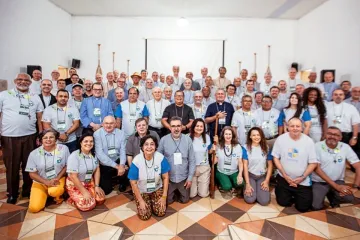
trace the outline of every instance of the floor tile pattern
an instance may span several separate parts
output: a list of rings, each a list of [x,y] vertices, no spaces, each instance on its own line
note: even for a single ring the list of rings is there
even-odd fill
[[[276,202],[273,189],[271,203],[267,206],[262,206],[258,204],[246,204],[242,198],[225,195],[216,190],[214,199],[196,197],[186,204],[174,203],[169,206],[165,216],[161,218],[154,216],[147,221],[140,221],[136,214],[136,207],[130,192],[122,193],[114,191],[108,195],[105,204],[97,207],[91,212],[81,212],[65,203],[59,205],[49,204],[41,213],[33,214],[27,211],[28,199],[20,199],[16,205],[6,204],[6,190],[5,167],[0,159],[0,239],[32,239],[36,240],[67,239],[127,239],[136,240],[141,239],[150,240],[154,239],[159,240],[165,239],[182,240],[194,239],[198,240],[207,239],[226,240],[247,239],[348,239],[360,239],[360,205],[351,206],[345,205],[339,208],[301,214],[292,207],[286,208],[279,206]],[[354,177],[352,172],[347,171],[346,182],[352,182]]]

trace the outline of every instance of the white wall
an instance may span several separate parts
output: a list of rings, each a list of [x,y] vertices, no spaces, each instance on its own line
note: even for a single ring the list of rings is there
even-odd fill
[[[315,66],[319,74],[322,69],[336,69],[336,81],[339,82],[342,80],[351,80],[353,84],[360,85],[360,0],[330,0],[299,20],[297,26],[295,50],[295,55],[298,62],[302,64],[304,68],[310,68]]]
[[[57,69],[58,65],[68,66],[68,62],[70,58],[71,26],[71,15],[62,10],[51,3],[47,0],[0,0],[0,79],[7,79],[11,85],[16,74],[20,72],[20,68],[26,67],[26,65],[41,65],[43,70],[43,78],[49,78],[52,70]]]
[[[257,72],[262,80],[267,66],[267,45],[272,45],[272,59],[271,68],[275,79],[287,77],[287,69],[294,58],[294,36],[296,21],[284,20],[254,19],[190,19],[190,23],[186,28],[181,28],[176,25],[176,19],[170,18],[126,18],[104,17],[72,17],[72,56],[81,60],[80,75],[94,79],[97,65],[97,44],[101,43],[101,63],[103,74],[112,70],[112,51],[116,52],[115,68],[126,72],[126,60],[130,58],[130,72],[139,71],[144,68],[145,60],[145,38],[200,39],[226,39],[225,65],[228,69],[228,77],[232,78],[238,74],[238,62],[243,61],[242,67],[249,69],[249,72],[253,72],[253,53],[258,52]],[[193,74],[197,77],[200,73],[200,69]],[[180,69],[180,73],[185,74],[186,69]],[[188,53],[190,58],[195,53]],[[169,68],[167,74],[172,73]]]

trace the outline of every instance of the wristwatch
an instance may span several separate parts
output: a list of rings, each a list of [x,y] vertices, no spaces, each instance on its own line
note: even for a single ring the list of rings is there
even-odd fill
[[[357,189],[360,190],[360,186],[359,186],[355,184],[353,184],[352,187]]]
[[[359,137],[354,137],[356,136],[352,137],[352,139],[357,140],[358,138]]]
[[[99,187],[99,185],[95,184],[95,187]]]

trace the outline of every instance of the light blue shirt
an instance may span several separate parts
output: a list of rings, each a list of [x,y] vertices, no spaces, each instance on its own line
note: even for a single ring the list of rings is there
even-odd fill
[[[107,99],[102,97],[98,98],[91,96],[93,97],[85,98],[83,101],[80,108],[80,119],[82,124],[84,128],[88,128],[90,127],[90,123],[92,122],[96,124],[101,124],[103,120],[106,116],[113,116],[114,114],[112,108],[111,102]],[[96,108],[100,109],[100,116],[96,116],[94,115],[94,111]]]
[[[334,82],[328,83],[324,82],[320,84],[324,85],[323,86],[325,91],[324,94],[324,100],[329,101],[333,100],[332,99],[332,95],[333,91],[339,88],[339,85]]]
[[[110,133],[106,132],[103,127],[94,132],[95,146],[96,156],[99,160],[101,164],[107,166],[111,167],[116,168],[116,160],[120,158],[120,164],[125,166],[126,160],[126,150],[125,137],[123,131],[116,128]],[[109,150],[115,147],[116,155],[110,157]]]

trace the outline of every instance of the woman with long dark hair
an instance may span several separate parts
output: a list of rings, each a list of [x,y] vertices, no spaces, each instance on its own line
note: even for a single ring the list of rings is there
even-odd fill
[[[218,180],[221,190],[226,192],[237,193],[238,189],[239,191],[243,185],[243,168],[242,157],[243,153],[242,148],[238,142],[236,135],[232,128],[226,125],[223,129],[220,135],[219,143],[216,149],[216,154],[215,163],[218,163],[216,173],[216,179]]]
[[[80,148],[72,153],[68,158],[67,169],[68,176],[66,180],[66,189],[70,197],[68,200],[68,204],[74,205],[81,211],[88,211],[94,209],[98,205],[104,203],[105,199],[104,191],[99,187],[100,179],[100,173],[99,162],[94,153],[94,139],[92,134],[83,134],[79,140]]]
[[[207,197],[209,194],[210,172],[211,169],[209,163],[208,154],[213,151],[211,142],[209,137],[206,133],[205,123],[203,119],[199,118],[194,120],[190,129],[190,137],[193,142],[193,148],[195,156],[196,164],[196,168],[194,176],[192,180],[192,183],[190,191],[190,197],[192,198],[198,195],[201,197]]]
[[[325,139],[325,135],[327,127],[326,114],[326,107],[323,100],[321,92],[318,88],[314,87],[309,87],[304,91],[303,98],[303,104],[304,108],[308,110],[310,114],[311,118],[311,125],[310,132],[309,136],[313,139],[315,143]]]
[[[287,124],[290,119],[295,117],[301,119],[303,123],[303,133],[309,135],[310,130],[311,126],[311,119],[310,114],[307,110],[303,108],[301,96],[297,93],[293,92],[295,93],[291,93],[288,106],[281,111],[279,118],[279,134],[285,133],[288,131],[287,128]]]
[[[261,205],[267,205],[270,201],[269,183],[273,168],[273,164],[272,159],[271,152],[266,142],[265,136],[261,128],[257,127],[252,127],[247,136],[247,140],[246,145],[243,149],[243,153],[244,175],[246,184],[244,192],[244,200],[248,203],[253,203],[256,201]]]

